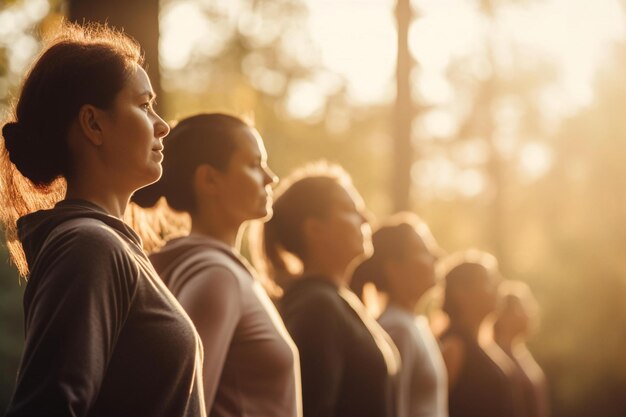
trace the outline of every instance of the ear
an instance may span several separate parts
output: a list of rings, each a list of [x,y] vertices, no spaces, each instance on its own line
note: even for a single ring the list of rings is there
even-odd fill
[[[92,105],[87,104],[82,106],[79,110],[78,119],[78,123],[81,131],[86,138],[94,145],[99,146],[104,142],[102,124],[102,110],[99,109]]]
[[[195,192],[199,195],[215,195],[217,191],[221,176],[220,172],[209,164],[203,164],[196,167],[192,180]]]

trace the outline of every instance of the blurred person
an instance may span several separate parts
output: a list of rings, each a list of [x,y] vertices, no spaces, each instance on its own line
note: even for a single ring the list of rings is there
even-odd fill
[[[396,416],[401,417],[444,417],[448,416],[447,377],[446,370],[438,343],[432,332],[427,318],[422,315],[416,317],[415,313],[418,303],[427,291],[435,285],[435,262],[438,256],[439,250],[429,228],[419,217],[411,213],[397,213],[386,222],[372,235],[373,255],[361,263],[354,272],[351,285],[356,293],[362,295],[365,284],[371,283],[380,291],[387,295],[388,302],[378,321],[383,328],[390,336],[398,349],[401,359],[401,365],[394,388],[396,404]]]
[[[530,289],[526,284],[520,281],[505,281],[499,286],[500,300],[496,312],[493,327],[493,340],[507,355],[517,367],[521,376],[526,415],[530,417],[549,417],[549,400],[545,375],[526,345],[526,341],[531,331],[531,327],[536,318],[538,307]]]
[[[398,366],[395,348],[387,335],[367,312],[357,296],[349,290],[349,266],[364,253],[369,233],[363,201],[353,186],[347,173],[340,167],[321,163],[305,167],[295,172],[279,186],[273,208],[273,217],[263,226],[261,263],[266,271],[285,291],[278,305],[286,325],[300,352],[301,363],[304,417],[311,417],[384,417],[392,415],[391,380]]]
[[[2,202],[0,209],[10,252],[21,273],[28,276],[24,295],[25,345],[13,396],[6,415],[10,417],[27,416],[204,416],[201,381],[201,355],[199,338],[186,314],[158,277],[142,249],[140,237],[121,219],[133,191],[159,179],[162,172],[162,141],[170,129],[152,108],[155,99],[138,44],[127,36],[108,27],[64,24],[56,36],[47,42],[25,78],[12,118],[3,126],[0,153]]]
[[[452,255],[446,260],[445,287],[443,310],[449,318],[449,324],[440,337],[442,354],[448,371],[449,393],[449,417],[485,417],[524,416],[520,382],[515,375],[514,366],[504,353],[492,347],[483,348],[479,343],[479,333],[484,319],[496,309],[497,291],[500,280],[496,259],[487,253],[476,251],[468,251]]]
[[[267,156],[263,141],[257,130],[241,118],[225,114],[213,113],[194,115],[179,122],[165,141],[164,173],[160,181],[134,194],[133,201],[143,207],[155,207],[156,213],[169,211],[172,217],[189,215],[191,228],[178,230],[183,236],[170,239],[161,249],[149,256],[155,268],[192,319],[201,337],[204,348],[203,380],[207,414],[211,416],[242,416],[293,417],[301,415],[298,355],[277,311],[253,269],[239,251],[244,224],[250,220],[268,218],[272,188],[276,178],[267,166]],[[176,224],[169,222],[160,226],[147,225],[147,229],[162,235]],[[181,219],[177,224],[185,225]]]

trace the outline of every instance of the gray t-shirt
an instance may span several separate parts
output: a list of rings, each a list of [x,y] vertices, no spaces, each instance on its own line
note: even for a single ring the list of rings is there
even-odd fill
[[[448,417],[447,378],[445,365],[437,342],[429,326],[427,319],[423,316],[416,316],[397,306],[390,304],[379,318],[379,322],[383,328],[393,340],[400,354],[402,365],[394,385],[394,389],[397,411],[397,417]]]
[[[202,338],[204,347],[204,386],[208,415],[216,417],[294,417],[301,416],[300,379],[297,349],[286,329],[276,309],[258,280],[253,277],[254,271],[246,260],[224,243],[208,236],[192,235],[172,240],[150,258],[159,274],[187,311],[194,322]]]

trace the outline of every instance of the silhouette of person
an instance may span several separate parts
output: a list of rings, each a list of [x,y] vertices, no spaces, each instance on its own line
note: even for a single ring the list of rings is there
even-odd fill
[[[448,370],[449,390],[449,417],[488,417],[523,416],[520,382],[515,378],[514,366],[499,349],[483,348],[479,343],[479,332],[485,318],[495,310],[497,298],[497,289],[500,279],[495,257],[475,250],[455,254],[446,260],[448,271],[445,275],[445,291],[443,309],[449,318],[449,324],[440,338],[443,357]]]
[[[370,283],[387,295],[388,303],[378,320],[385,331],[389,334],[399,351],[402,365],[399,371],[395,385],[396,415],[400,417],[446,417],[448,413],[448,395],[447,373],[438,344],[431,330],[426,316],[415,316],[416,306],[422,297],[435,283],[435,272],[434,267],[439,251],[427,225],[413,213],[398,213],[385,222],[372,236],[373,255],[361,263],[354,272],[351,285],[357,294],[362,294],[364,285]]]
[[[243,416],[294,417],[301,414],[298,359],[297,351],[278,313],[252,268],[239,252],[244,222],[268,217],[271,200],[271,187],[277,179],[267,166],[267,155],[262,139],[257,130],[240,118],[225,114],[197,114],[179,122],[165,141],[164,174],[160,181],[137,192],[132,200],[144,207],[153,207],[162,196],[167,204],[158,206],[157,213],[172,209],[190,216],[191,228],[181,237],[171,239],[158,251],[149,256],[159,274],[185,309],[196,326],[204,345],[204,368],[203,375],[207,413],[212,416]]]
[[[496,311],[493,327],[493,338],[495,343],[504,351],[517,367],[523,383],[523,398],[525,402],[526,415],[530,417],[549,417],[549,401],[546,378],[541,368],[537,363],[525,343],[537,314],[537,304],[528,286],[520,281],[505,281],[499,286],[500,300],[499,305]]]
[[[201,356],[199,339],[190,320],[157,275],[143,251],[139,237],[121,219],[132,192],[161,177],[162,141],[170,129],[153,109],[154,93],[143,67],[140,46],[124,34],[104,26],[83,27],[65,24],[59,34],[47,44],[25,79],[12,120],[3,125],[1,157],[2,217],[11,254],[23,275],[29,272],[24,298],[25,347],[7,416],[204,416],[204,407],[199,379]]]
[[[390,416],[392,406],[390,389],[391,379],[397,369],[397,353],[391,341],[373,318],[368,315],[358,297],[348,289],[349,265],[363,254],[367,231],[363,202],[351,183],[348,174],[337,166],[318,164],[308,166],[293,174],[279,186],[273,208],[273,217],[263,227],[263,257],[266,271],[285,291],[278,305],[286,325],[300,352],[301,363],[304,416],[381,417]],[[298,272],[291,267],[301,264]]]

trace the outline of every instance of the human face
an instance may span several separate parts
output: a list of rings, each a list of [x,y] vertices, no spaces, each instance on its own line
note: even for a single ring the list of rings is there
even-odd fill
[[[268,216],[272,202],[272,186],[278,179],[269,168],[267,164],[267,154],[261,136],[254,128],[243,127],[234,132],[236,148],[232,155],[225,172],[218,174],[218,191],[216,195],[216,200],[226,217],[232,220],[237,226],[248,220],[263,218]]]
[[[528,333],[530,326],[530,319],[529,315],[520,299],[514,296],[508,296],[500,300],[500,304],[504,304],[500,309],[499,314],[497,319],[501,326],[514,335],[525,335]]]
[[[432,287],[435,283],[435,274],[434,267],[436,258],[430,252],[424,241],[420,237],[417,233],[412,233],[405,244],[405,255],[398,263],[398,270],[400,277],[399,283],[404,291],[411,295],[411,298],[417,301],[428,288]]]
[[[116,95],[112,108],[104,112],[101,127],[104,139],[101,149],[103,163],[107,173],[109,183],[122,192],[132,192],[159,179],[162,172],[163,149],[162,140],[169,132],[169,127],[155,112],[153,106],[155,96],[146,72],[140,66],[136,66],[123,89]]]
[[[479,317],[484,317],[493,312],[496,307],[498,298],[497,291],[499,283],[498,279],[490,272],[484,269],[481,273],[474,277],[474,281],[470,287],[469,292],[470,302]]]
[[[348,190],[338,184],[334,204],[331,206],[330,211],[323,221],[325,226],[324,229],[326,238],[324,243],[330,255],[336,258],[337,263],[345,267],[357,257],[364,254],[366,246],[370,244],[371,234],[371,230],[364,214],[364,206],[361,198],[355,190]]]

